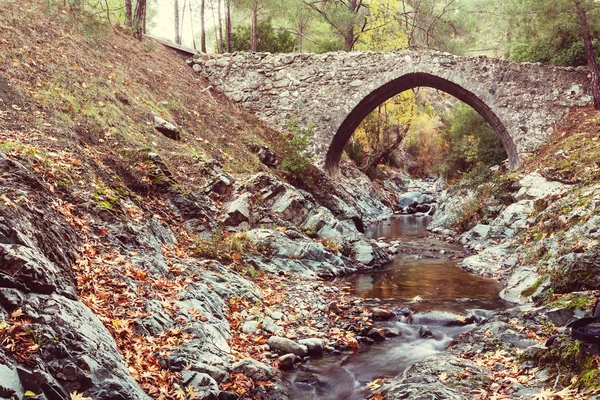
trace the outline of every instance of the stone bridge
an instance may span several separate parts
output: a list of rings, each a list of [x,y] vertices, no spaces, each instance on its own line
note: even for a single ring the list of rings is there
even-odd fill
[[[471,106],[483,116],[495,131],[506,151],[511,168],[517,167],[522,158],[542,144],[551,134],[553,125],[572,107],[588,105],[593,101],[588,89],[589,76],[586,68],[564,68],[527,63],[522,64],[480,56],[472,57],[460,57],[445,53],[400,51],[388,53],[360,52],[343,52],[316,54],[237,53],[213,56],[197,55],[188,62],[214,86],[235,102],[251,111],[273,128],[283,130],[291,119],[295,119],[305,126],[315,126],[315,152],[318,164],[335,173],[345,145],[362,119],[383,102],[397,94],[416,87],[430,87],[446,92]]]

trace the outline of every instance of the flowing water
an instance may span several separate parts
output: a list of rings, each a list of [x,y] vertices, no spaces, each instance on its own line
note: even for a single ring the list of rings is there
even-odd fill
[[[474,325],[456,326],[457,315],[466,316],[474,315],[478,319],[484,318],[495,310],[505,308],[506,304],[497,296],[503,286],[496,281],[471,274],[456,266],[456,262],[443,259],[433,255],[462,249],[456,246],[426,238],[429,219],[409,216],[396,218],[372,225],[366,232],[370,238],[384,238],[400,241],[404,247],[414,248],[418,254],[401,255],[383,269],[367,274],[357,274],[344,279],[354,293],[372,305],[385,305],[394,310],[408,305],[413,313],[410,318],[403,317],[396,321],[376,322],[376,328],[390,327],[400,331],[401,335],[342,355],[328,355],[318,359],[312,359],[296,370],[285,375],[293,388],[293,399],[353,400],[364,399],[367,394],[366,383],[380,377],[392,377],[401,373],[409,366],[421,358],[445,350],[452,339],[464,331],[472,329]],[[424,324],[430,329],[435,337],[423,339],[419,335],[419,330]],[[416,250],[426,250],[425,256]]]

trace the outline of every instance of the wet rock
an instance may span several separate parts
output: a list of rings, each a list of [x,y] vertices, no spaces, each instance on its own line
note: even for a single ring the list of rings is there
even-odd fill
[[[361,343],[368,344],[366,345],[371,345],[375,343],[375,340],[371,338],[364,336],[357,336],[357,341]]]
[[[409,192],[401,194],[398,198],[398,206],[402,208],[410,207],[412,208],[416,207],[418,203],[417,200],[421,195],[421,193],[417,192]]]
[[[338,315],[342,313],[342,311],[339,307],[336,301],[331,301],[327,306],[327,311],[334,314]]]
[[[427,204],[420,204],[415,207],[415,212],[418,213],[427,213],[430,211],[431,207]]]
[[[287,354],[283,355],[278,358],[280,369],[285,370],[287,370],[292,369],[296,360],[296,355],[294,354]]]
[[[367,333],[367,337],[374,340],[374,341],[379,342],[385,341],[385,337],[379,329],[371,328]]]
[[[235,372],[240,372],[254,380],[263,380],[261,381],[271,380],[274,378],[279,376],[278,372],[273,368],[265,364],[250,358],[245,358],[232,365],[232,370]]]
[[[281,353],[291,353],[303,357],[308,354],[308,350],[307,346],[299,344],[289,339],[281,337],[276,336],[272,336],[268,339],[267,343],[272,349],[277,351]]]
[[[433,338],[434,336],[430,329],[426,326],[424,325],[420,327],[419,332],[419,337],[424,338]]]
[[[154,117],[154,127],[157,131],[161,133],[167,137],[174,140],[181,140],[179,129],[173,124],[156,115]]]
[[[239,397],[235,392],[223,391],[221,392],[220,392],[218,396],[218,400],[237,400],[240,398]]]
[[[310,355],[318,355],[323,354],[325,341],[323,339],[317,338],[305,338],[307,339],[302,339],[298,341],[299,344],[307,347],[309,356]]]
[[[491,371],[472,362],[447,353],[442,353],[426,357],[407,369],[404,374],[396,377],[384,384],[382,388],[383,398],[387,400],[404,399],[425,400],[434,399],[457,400],[473,399],[473,388],[487,387],[490,382]],[[461,377],[467,367],[471,372],[468,379]]]
[[[385,309],[380,308],[376,308],[372,311],[373,315],[373,319],[379,321],[383,321],[388,320],[394,317],[395,315],[392,311]]]
[[[401,336],[401,332],[397,329],[389,327],[385,327],[380,330],[381,332],[386,338],[395,337]]]

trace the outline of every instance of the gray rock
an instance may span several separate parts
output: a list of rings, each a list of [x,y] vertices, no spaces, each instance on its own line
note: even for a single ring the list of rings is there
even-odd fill
[[[274,202],[271,208],[274,213],[298,226],[300,226],[307,217],[309,213],[309,209],[308,208],[309,204],[301,193],[296,190],[288,189]]]
[[[173,124],[154,114],[154,121],[155,125],[154,128],[161,133],[167,137],[174,140],[181,140],[179,129]]]
[[[250,378],[254,380],[263,380],[261,381],[271,380],[279,376],[277,370],[265,364],[250,358],[245,358],[232,365],[232,370],[235,372],[241,372]]]
[[[306,338],[298,341],[299,344],[307,347],[309,356],[310,355],[319,355],[323,353],[324,349],[325,342],[324,339],[316,338]]]
[[[554,308],[545,312],[546,318],[556,326],[559,327],[567,325],[571,320],[574,316],[573,310],[566,308]]]
[[[417,200],[421,195],[421,193],[417,192],[409,192],[401,194],[398,198],[398,206],[402,208],[410,207],[412,208],[416,207],[418,203]]]
[[[419,332],[419,337],[424,338],[433,338],[434,336],[430,329],[426,326],[424,325],[420,327]]]
[[[380,342],[385,341],[385,337],[379,329],[377,329],[373,328],[369,330],[366,335],[368,338],[372,339],[376,342]]]
[[[291,353],[303,357],[308,354],[308,350],[307,346],[299,344],[289,339],[282,337],[276,336],[272,336],[268,339],[267,344],[274,350],[284,354]]]
[[[279,320],[283,319],[284,315],[281,311],[273,311],[275,312],[271,313],[271,318],[273,318],[275,320]]]
[[[389,327],[385,327],[381,329],[381,332],[384,336],[388,338],[392,337],[396,337],[401,336],[401,332],[397,329]]]
[[[245,321],[242,327],[242,332],[248,334],[255,333],[258,329],[259,322],[257,321]]]
[[[380,308],[376,308],[372,311],[373,315],[373,319],[375,320],[382,321],[388,320],[394,317],[395,315],[392,311],[385,309]]]
[[[417,203],[418,205],[422,205],[429,204],[433,202],[433,198],[429,195],[427,194],[423,194],[417,198]]]
[[[515,197],[518,200],[533,200],[553,195],[564,191],[571,186],[555,181],[549,181],[538,173],[534,172],[527,175],[519,181],[520,188]]]
[[[600,249],[596,247],[588,250],[583,253],[571,253],[561,257],[558,261],[558,265],[554,272],[551,284],[556,293],[564,293],[582,290],[594,290],[600,288]]]
[[[196,362],[191,364],[191,370],[207,374],[212,377],[215,381],[219,382],[223,382],[228,376],[227,372],[223,369],[216,366],[200,362]]]
[[[283,355],[278,358],[280,369],[285,370],[287,370],[292,369],[296,360],[296,355],[292,354],[287,354]]]
[[[243,222],[249,221],[250,217],[250,209],[251,193],[244,193],[234,200],[226,204],[226,212],[225,210],[226,217],[224,223],[227,226],[237,226]]]
[[[21,384],[17,370],[15,366],[10,363],[9,359],[7,364],[0,364],[0,398],[14,398],[19,399],[23,398],[24,394],[24,390]]]
[[[219,392],[219,388],[218,384],[210,375],[193,371],[185,370],[181,371],[182,379],[182,383],[184,387],[190,386],[194,388],[197,394],[200,399],[216,399]]]
[[[282,330],[283,328],[275,323],[272,318],[268,317],[266,317],[261,324],[262,329],[267,332],[273,334],[275,334]]]
[[[472,388],[487,387],[490,382],[491,371],[467,360],[445,353],[439,353],[420,360],[404,372],[404,376],[401,375],[391,379],[382,386],[383,398],[387,400],[405,399],[422,400],[442,399],[447,400],[461,400],[472,399]],[[466,367],[472,372],[467,380],[461,376]],[[447,377],[443,382],[441,376]]]

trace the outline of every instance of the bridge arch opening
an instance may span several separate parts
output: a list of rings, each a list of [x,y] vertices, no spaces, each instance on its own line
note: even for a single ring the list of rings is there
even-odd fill
[[[476,95],[453,82],[437,76],[425,73],[413,73],[404,75],[385,84],[376,89],[363,98],[346,117],[337,130],[326,153],[325,162],[325,170],[331,174],[336,174],[340,161],[346,145],[361,122],[374,110],[389,99],[407,90],[419,87],[429,87],[449,94],[470,106],[483,117],[495,133],[507,154],[510,168],[516,168],[519,163],[516,146],[504,125],[493,111],[480,99]]]

